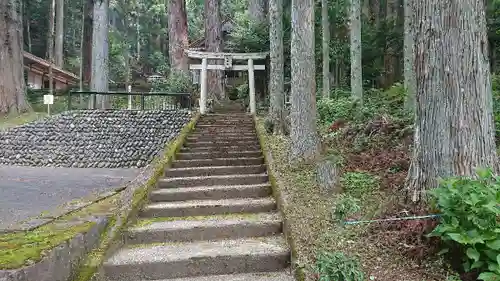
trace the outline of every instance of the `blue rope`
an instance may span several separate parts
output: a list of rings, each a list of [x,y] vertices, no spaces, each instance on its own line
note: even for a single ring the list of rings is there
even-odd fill
[[[434,218],[441,217],[441,214],[431,214],[433,215],[416,216],[402,217],[396,218],[380,219],[372,220],[352,221],[344,221],[344,224],[348,225],[352,225],[366,223],[379,222],[392,221],[411,220],[426,219],[430,219]]]

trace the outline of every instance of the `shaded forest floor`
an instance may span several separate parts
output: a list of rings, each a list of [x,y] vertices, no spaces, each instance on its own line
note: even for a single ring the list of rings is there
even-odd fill
[[[286,215],[292,227],[292,234],[297,240],[298,266],[304,267],[307,273],[306,280],[319,280],[315,266],[319,262],[317,258],[319,252],[326,251],[333,253],[340,252],[358,259],[365,276],[364,280],[430,281],[447,280],[449,274],[445,262],[436,255],[439,250],[438,242],[425,237],[438,223],[433,220],[416,220],[366,224],[345,225],[335,219],[335,210],[342,212],[339,208],[351,208],[349,199],[359,203],[359,208],[348,215],[347,220],[364,220],[430,214],[428,211],[404,204],[401,188],[404,183],[409,165],[412,128],[403,120],[394,120],[387,116],[379,116],[368,122],[361,123],[338,121],[322,129],[324,147],[328,150],[328,158],[339,166],[341,170],[340,184],[343,190],[341,194],[322,191],[316,181],[316,168],[312,165],[296,165],[288,163],[289,138],[282,136],[266,135],[265,140],[278,167],[277,176],[286,182],[283,192],[290,204]]]

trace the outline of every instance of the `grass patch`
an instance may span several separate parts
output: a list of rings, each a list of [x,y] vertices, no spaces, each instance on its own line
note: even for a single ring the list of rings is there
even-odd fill
[[[38,112],[27,112],[29,113],[25,113],[15,116],[10,116],[0,117],[0,131],[5,130],[27,123],[45,118],[47,115],[46,113]]]
[[[316,181],[315,166],[303,164],[290,164],[287,155],[290,145],[290,140],[286,137],[265,134],[264,126],[262,120],[258,120],[257,127],[264,150],[273,155],[273,170],[275,179],[271,178],[273,187],[286,201],[287,205],[284,209],[286,220],[290,227],[290,235],[294,241],[292,246],[296,260],[296,266],[303,268],[305,275],[300,279],[314,281],[318,280],[316,265],[318,254],[322,252],[343,253],[358,259],[366,278],[370,280],[384,280],[427,281],[444,279],[439,269],[442,264],[440,260],[434,263],[418,264],[408,259],[399,253],[390,250],[370,240],[370,227],[366,225],[344,225],[335,220],[334,211],[337,204],[344,199],[339,195],[329,195],[322,193]],[[367,173],[351,173],[342,178],[342,185],[347,192],[343,195],[349,195],[359,200],[359,209],[354,210],[357,214],[355,218],[373,218],[375,214],[382,213],[386,201],[393,199],[389,195],[377,190],[379,179]],[[282,184],[277,185],[281,180]]]

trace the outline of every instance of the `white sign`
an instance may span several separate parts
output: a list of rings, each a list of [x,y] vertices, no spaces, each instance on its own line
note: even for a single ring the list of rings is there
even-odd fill
[[[50,95],[44,95],[44,104],[48,105],[52,105],[54,102],[54,96],[49,94]]]

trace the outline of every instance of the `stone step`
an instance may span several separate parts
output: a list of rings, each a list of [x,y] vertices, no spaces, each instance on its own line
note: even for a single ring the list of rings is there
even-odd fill
[[[223,166],[231,166],[254,165],[259,165],[264,163],[264,157],[255,157],[251,158],[230,158],[208,159],[186,160],[175,160],[172,164],[172,168],[200,167]]]
[[[218,146],[243,146],[247,145],[249,146],[254,145],[258,145],[259,144],[258,140],[249,141],[243,140],[235,140],[231,141],[223,140],[216,140],[212,141],[202,140],[198,140],[200,141],[190,142],[186,142],[184,146],[189,147],[197,147]]]
[[[266,165],[243,165],[241,166],[224,166],[202,167],[178,168],[170,168],[165,171],[165,177],[180,177],[203,176],[223,175],[238,174],[257,174],[266,172]]]
[[[207,132],[197,133],[195,132],[189,135],[188,137],[196,138],[201,137],[210,137],[214,136],[223,137],[242,137],[240,136],[249,137],[257,137],[257,134],[254,132],[240,132],[236,133],[230,132],[219,132],[215,131],[213,132]]]
[[[197,124],[196,127],[198,129],[217,129],[215,130],[224,129],[242,129],[253,128],[256,127],[252,124],[236,124],[232,125],[222,124],[206,124],[208,125],[202,124]]]
[[[253,157],[258,157],[262,155],[262,152],[259,150],[255,151],[221,151],[199,152],[194,152],[176,153],[176,159],[183,160],[206,159],[229,158]]]
[[[230,133],[212,132],[206,132],[204,133],[194,133],[189,135],[189,137],[196,138],[211,137],[215,136],[220,137],[238,137],[242,136],[247,137],[257,137],[256,133],[254,132],[244,132],[236,133],[228,132]]]
[[[223,134],[221,135],[230,134],[250,134],[257,135],[257,131],[255,129],[249,128],[240,128],[242,129],[234,128],[226,128],[222,129],[196,129],[191,133],[193,134],[212,135]]]
[[[125,232],[125,243],[129,245],[134,244],[161,243],[166,241],[171,242],[186,242],[203,240],[234,239],[252,237],[256,237],[269,236],[281,233],[282,229],[281,218],[278,213],[262,213],[253,215],[236,217],[224,216],[200,217],[200,219],[160,221],[153,222],[143,225],[130,228]]]
[[[241,146],[235,145],[231,145],[233,146],[216,146],[196,147],[189,148],[187,147],[182,147],[180,151],[181,152],[185,153],[186,152],[201,152],[220,151],[242,151],[247,150],[252,151],[261,150],[261,147],[258,145],[239,145]]]
[[[275,272],[288,267],[290,262],[289,250],[282,236],[272,236],[264,237],[229,240],[205,241],[185,243],[175,243],[160,245],[145,245],[141,247],[122,248],[109,258],[103,265],[104,276],[109,281],[129,281],[192,277],[208,275],[217,275],[258,272]]]
[[[213,135],[194,136],[190,136],[186,138],[186,141],[190,142],[207,141],[258,141],[257,136],[258,135],[232,135],[234,136],[220,135],[215,134]]]
[[[258,174],[230,175],[201,176],[191,177],[181,177],[163,178],[158,180],[157,185],[158,188],[170,188],[189,187],[204,186],[227,185],[241,185],[260,184],[268,182],[268,175],[265,173]]]
[[[292,274],[290,274],[290,269],[286,269],[286,270],[279,272],[250,273],[242,274],[220,275],[215,275],[195,277],[184,278],[180,278],[164,280],[155,280],[158,281],[296,281]]]
[[[149,198],[151,202],[165,202],[176,201],[199,200],[216,200],[236,198],[258,198],[270,196],[272,192],[270,184],[243,185],[212,186],[185,187],[181,188],[168,188],[156,189],[152,191]]]
[[[197,216],[204,216],[234,213],[255,213],[272,211],[276,209],[276,203],[274,199],[270,197],[264,198],[241,198],[233,199],[211,200],[197,200],[183,201],[169,202],[153,203],[146,205],[140,213],[141,217],[157,218],[158,217],[174,217]]]

